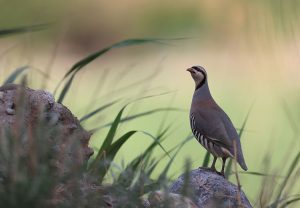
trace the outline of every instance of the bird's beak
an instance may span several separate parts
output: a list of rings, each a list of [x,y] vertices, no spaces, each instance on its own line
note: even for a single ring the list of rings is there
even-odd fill
[[[194,69],[193,68],[189,68],[185,71],[190,71],[188,72],[193,73],[194,71]]]

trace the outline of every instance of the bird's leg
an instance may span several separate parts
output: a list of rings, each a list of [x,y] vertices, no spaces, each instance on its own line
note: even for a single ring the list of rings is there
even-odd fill
[[[211,168],[209,168],[213,171],[217,172],[215,166],[215,162],[216,164],[217,157],[214,156],[213,162]]]
[[[223,164],[222,162],[222,168],[221,173],[225,178],[225,171],[224,173],[225,169],[225,167],[226,159],[228,158],[224,157],[222,159]]]

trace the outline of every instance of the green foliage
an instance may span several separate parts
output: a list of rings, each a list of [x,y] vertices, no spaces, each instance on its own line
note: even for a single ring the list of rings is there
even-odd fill
[[[66,78],[70,77],[69,79],[63,88],[63,89],[58,99],[58,103],[62,103],[71,85],[76,74],[84,67],[93,61],[111,50],[115,48],[120,48],[130,46],[143,44],[150,43],[158,43],[161,41],[157,39],[129,39],[114,44],[89,55],[78,62],[72,66],[70,70],[65,74],[63,78],[59,83],[55,91],[55,93],[57,89],[60,85]]]
[[[157,108],[159,109],[155,109],[147,111],[140,113],[125,117],[120,120],[120,123],[126,122],[139,118],[154,114],[155,113],[167,111],[182,111],[181,109],[175,108]],[[100,130],[107,127],[111,126],[113,124],[110,122],[108,123],[103,125],[92,130],[92,132]]]
[[[102,56],[108,52],[113,49],[144,44],[152,43],[157,44],[167,44],[162,41],[170,41],[187,39],[188,38],[183,38],[163,39],[148,38],[146,39],[129,39],[118,42],[110,46],[104,48],[87,56],[78,62],[74,64],[64,76],[63,78],[58,84],[54,92],[54,94],[55,94],[57,90],[64,80],[68,78],[69,77],[68,81],[66,83],[63,88],[61,93],[60,94],[57,102],[62,103],[66,95],[70,88],[74,78],[76,74],[80,71],[86,66],[96,59]]]
[[[110,107],[114,104],[117,103],[118,100],[117,100],[110,102],[101,106],[95,110],[82,117],[82,118],[78,121],[83,122],[89,119],[97,114]]]
[[[89,165],[85,163],[75,163],[72,156],[79,156],[80,144],[78,135],[74,135],[67,138],[63,137],[62,129],[54,127],[42,115],[39,119],[38,125],[30,131],[20,112],[18,120],[18,129],[10,129],[1,133],[0,142],[0,207],[103,207],[109,203],[112,198],[116,207],[141,207],[141,198],[153,191],[166,188],[171,181],[169,171],[176,157],[185,144],[194,138],[189,134],[178,144],[169,150],[161,143],[168,138],[169,125],[156,135],[143,131],[131,130],[118,136],[120,125],[133,120],[161,112],[172,111],[183,111],[176,108],[157,108],[124,117],[124,112],[129,104],[138,100],[154,97],[158,95],[152,95],[139,98],[122,107],[112,121],[93,130],[94,131],[104,128],[109,128],[106,137],[101,139],[102,143],[95,157],[91,159]],[[269,207],[274,208],[291,206],[300,201],[299,194],[293,194],[293,182],[299,178],[299,168],[300,152],[292,158],[285,158],[292,161],[288,169],[282,173],[269,169],[264,172],[247,172],[249,177],[262,177],[262,188],[256,200],[258,207]],[[160,39],[131,39],[119,42],[96,52],[75,63],[58,85],[58,88],[64,80],[68,79],[59,96],[58,102],[62,102],[68,92],[77,73],[93,61],[112,49],[148,43],[160,43]],[[144,152],[127,162],[126,166],[121,168],[114,160],[124,145],[131,139],[136,139],[142,134],[147,136],[153,141],[145,148]],[[118,100],[114,100],[99,107],[83,116],[79,121],[83,122],[103,112],[118,102]],[[0,31],[0,36],[38,30],[44,27],[28,27]],[[18,69],[7,78],[5,83],[12,83],[28,68],[25,66]],[[152,175],[164,157],[169,159],[165,166],[156,177]],[[242,137],[251,109],[250,109],[245,118],[240,131],[240,137]],[[232,160],[228,162],[226,170],[226,176],[231,175]],[[185,178],[189,178],[190,163],[186,163]],[[153,154],[156,148],[163,150],[163,155],[159,156]],[[207,166],[209,161],[209,155],[206,154],[203,161],[203,166]],[[185,183],[183,195],[189,195],[189,187]],[[293,123],[293,127],[297,130],[297,123]],[[59,148],[66,145],[68,148]],[[111,175],[112,181],[108,183]],[[274,183],[275,179],[280,182]]]
[[[86,163],[79,163],[74,160],[80,153],[80,138],[76,134],[66,137],[62,128],[52,125],[51,120],[42,112],[36,126],[32,130],[24,120],[23,114],[17,113],[18,117],[16,126],[21,129],[8,128],[6,134],[1,134],[0,157],[0,205],[6,207],[97,207],[109,203],[106,193],[110,193],[109,197],[117,198],[115,205],[120,206],[125,204],[130,207],[138,205],[142,203],[141,199],[144,195],[165,185],[167,181],[167,172],[176,155],[174,155],[161,175],[159,180],[155,181],[150,177],[160,160],[152,156],[152,152],[156,147],[160,147],[165,153],[162,157],[169,156],[169,152],[166,151],[161,144],[169,128],[165,129],[156,137],[146,132],[130,131],[115,139],[118,128],[121,122],[122,115],[128,103],[120,110],[109,129],[108,133],[97,155],[91,162],[90,166],[87,168]],[[138,156],[128,163],[127,167],[119,173],[117,177],[111,185],[105,185],[104,179],[109,173],[115,157],[123,145],[136,133],[140,133],[148,136],[153,141],[142,155]],[[16,105],[21,112],[25,107],[21,103],[17,102]],[[102,192],[99,193],[90,187],[95,185]],[[139,99],[149,98],[153,96],[147,96]]]
[[[289,181],[292,174],[299,163],[300,157],[300,151],[295,157],[293,161],[288,170],[287,175],[279,186],[278,191],[276,192],[278,192],[275,198],[276,200],[268,206],[271,208],[275,208],[283,206],[282,205],[282,203],[286,203],[286,205],[296,202],[296,201],[300,199],[294,198],[292,201],[288,199],[291,197],[282,197],[282,194]]]
[[[0,38],[3,37],[5,37],[13,35],[21,34],[25,33],[38,31],[46,29],[49,25],[47,24],[43,24],[39,25],[27,26],[22,27],[6,29],[1,29],[0,32]]]

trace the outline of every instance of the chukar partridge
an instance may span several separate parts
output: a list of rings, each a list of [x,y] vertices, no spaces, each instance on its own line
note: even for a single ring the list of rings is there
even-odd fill
[[[200,66],[194,66],[186,70],[190,72],[195,82],[195,86],[196,86],[192,101],[190,112],[190,122],[192,131],[197,140],[207,151],[213,155],[214,159],[211,168],[212,170],[216,171],[215,164],[218,157],[222,158],[222,168],[221,173],[224,177],[224,170],[227,157],[235,158],[238,163],[242,169],[247,170],[246,164],[244,160],[239,137],[236,130],[233,125],[230,119],[224,111],[220,108],[211,95],[208,85],[207,78],[207,74],[204,68]]]

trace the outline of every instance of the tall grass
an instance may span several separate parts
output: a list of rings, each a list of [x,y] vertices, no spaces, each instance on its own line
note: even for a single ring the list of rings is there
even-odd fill
[[[156,134],[135,129],[134,127],[129,131],[123,133],[119,136],[119,126],[127,122],[157,113],[167,111],[177,111],[181,109],[169,108],[154,109],[137,114],[124,117],[129,102],[112,115],[105,115],[110,117],[110,122],[92,130],[94,132],[100,129],[107,128],[108,132],[101,140],[100,148],[95,157],[90,159],[89,163],[78,164],[72,162],[66,155],[65,150],[53,148],[62,143],[60,130],[52,126],[41,116],[37,126],[32,135],[32,146],[26,146],[20,141],[26,141],[28,134],[21,116],[19,120],[21,129],[15,130],[8,130],[1,135],[0,156],[0,207],[97,207],[113,204],[117,207],[141,207],[143,197],[153,191],[166,188],[172,181],[168,173],[179,152],[193,137],[189,134],[171,149],[164,148],[163,141],[168,140],[169,125]],[[277,164],[271,168],[270,166],[261,172],[248,172],[249,177],[262,177],[261,190],[256,199],[251,202],[256,207],[268,207],[273,208],[299,205],[300,195],[295,192],[294,182],[299,178],[300,170],[299,164],[300,152],[295,155],[289,154],[283,162],[288,163],[287,171],[280,171],[283,164]],[[67,79],[58,97],[58,102],[63,102],[65,97],[69,94],[72,83],[78,72],[90,63],[112,49],[121,47],[154,42],[158,41],[155,39],[132,39],[122,41],[93,53],[76,63],[71,68],[64,76],[55,91],[57,94],[60,85]],[[147,135],[151,142],[146,148],[144,152],[134,158],[123,167],[115,162],[115,158],[125,143],[138,138],[141,134]],[[115,100],[103,104],[80,118],[81,123],[100,115],[104,115],[106,110],[115,105],[120,100]],[[28,67],[21,67],[14,72],[6,79],[5,83],[14,83]],[[76,154],[79,148],[76,138],[65,138],[72,154]],[[170,158],[164,168],[157,170],[159,174],[155,177],[153,173],[157,168],[163,158]],[[241,138],[250,114],[250,110],[242,125],[240,132]],[[231,171],[232,162],[228,163],[226,171],[227,177],[236,172]],[[12,29],[5,34],[12,33],[16,34],[28,30]],[[210,162],[208,153],[203,160],[203,167]],[[164,155],[158,156],[153,153],[155,149],[161,149]],[[157,99],[157,96],[146,96],[139,99]],[[189,163],[182,173],[189,170]],[[270,157],[267,151],[265,158]],[[59,162],[59,166],[53,165]],[[187,191],[188,187],[183,190]]]

